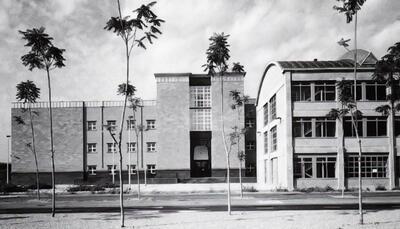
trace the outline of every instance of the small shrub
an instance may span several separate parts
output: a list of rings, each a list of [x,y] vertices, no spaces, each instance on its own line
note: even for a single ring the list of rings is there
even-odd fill
[[[275,191],[278,192],[288,192],[288,189],[284,188],[276,188]]]
[[[102,187],[97,185],[78,185],[80,186],[70,187],[67,190],[67,192],[71,193],[81,191],[89,191],[93,193],[97,192],[98,191],[103,191],[106,189]]]
[[[296,189],[296,191],[308,193],[315,192],[329,192],[336,191],[333,188],[327,185],[328,186],[322,187],[324,188],[318,187],[311,187],[299,189]]]
[[[106,188],[116,188],[120,186],[116,184],[111,184],[108,183],[100,185],[101,187]]]
[[[378,191],[386,191],[387,190],[386,187],[382,186],[383,185],[379,185],[375,187],[375,190]]]
[[[252,186],[246,187],[248,186],[244,186],[243,188],[243,192],[258,192],[258,190]]]
[[[23,186],[12,184],[1,184],[0,187],[0,193],[4,193],[19,192],[26,192],[27,190],[27,188]]]
[[[51,189],[52,187],[52,185],[41,183],[39,183],[39,189]],[[29,189],[36,189],[36,184],[34,184],[27,187]]]

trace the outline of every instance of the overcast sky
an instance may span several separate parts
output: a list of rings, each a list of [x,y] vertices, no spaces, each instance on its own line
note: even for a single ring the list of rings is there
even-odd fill
[[[286,0],[234,0],[159,0],[153,11],[167,22],[160,29],[164,32],[155,43],[146,50],[135,50],[131,65],[133,83],[138,89],[138,95],[145,99],[156,99],[154,72],[183,72],[202,73],[201,65],[205,63],[205,52],[209,43],[208,38],[215,32],[224,32],[230,35],[231,62],[241,62],[247,72],[245,80],[245,93],[254,97],[265,66],[271,60],[311,60],[315,58],[322,60],[335,60],[342,54],[344,50],[335,43],[341,38],[353,38],[353,24],[346,24],[344,16],[337,13],[331,7],[338,2],[331,0],[304,0],[300,1]],[[7,142],[5,136],[10,133],[10,114],[11,102],[15,100],[16,84],[29,79],[34,81],[42,90],[42,100],[46,100],[47,94],[45,72],[35,70],[31,72],[21,64],[20,57],[27,52],[18,30],[44,26],[49,34],[54,37],[54,45],[65,49],[66,67],[52,72],[53,100],[112,100],[121,99],[116,94],[117,85],[123,81],[125,68],[122,41],[113,34],[102,29],[109,17],[117,15],[116,0],[2,0],[0,4],[0,127],[0,161],[6,161]],[[359,48],[371,51],[379,58],[384,54],[389,46],[400,40],[400,0],[367,0],[359,14]],[[125,15],[146,1],[121,0]]]

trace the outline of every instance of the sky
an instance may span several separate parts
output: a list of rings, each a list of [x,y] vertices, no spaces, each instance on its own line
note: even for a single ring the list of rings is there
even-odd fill
[[[163,33],[153,45],[148,45],[147,50],[134,49],[131,64],[131,82],[137,87],[139,96],[145,99],[156,99],[156,85],[154,73],[171,73],[182,72],[203,73],[202,65],[207,61],[205,53],[209,43],[209,38],[214,32],[228,34],[231,53],[230,63],[239,62],[243,65],[247,73],[245,79],[245,94],[255,98],[260,79],[268,62],[282,60],[336,60],[346,51],[335,43],[342,38],[353,38],[354,24],[346,24],[345,17],[333,10],[333,5],[338,4],[336,0],[304,0],[300,1],[282,0],[159,0],[153,10],[158,16],[166,21],[160,29]],[[81,101],[118,100],[122,98],[116,94],[117,85],[123,82],[125,69],[124,48],[122,40],[113,33],[103,29],[110,16],[118,16],[116,1],[110,0],[1,0],[0,5],[0,135],[0,161],[7,161],[7,136],[11,131],[11,103],[15,100],[16,86],[20,81],[33,80],[41,90],[41,100],[47,100],[47,84],[45,72],[36,70],[30,71],[22,65],[20,57],[28,51],[18,31],[44,26],[48,34],[54,38],[53,45],[65,49],[66,67],[51,72],[53,101]],[[379,58],[385,54],[388,47],[400,41],[400,0],[367,0],[358,16],[358,47],[372,52]],[[150,1],[121,0],[123,15],[132,15],[132,10]]]

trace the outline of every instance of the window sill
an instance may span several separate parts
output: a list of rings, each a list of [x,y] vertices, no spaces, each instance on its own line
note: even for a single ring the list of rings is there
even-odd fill
[[[99,152],[87,152],[87,154],[97,154]]]

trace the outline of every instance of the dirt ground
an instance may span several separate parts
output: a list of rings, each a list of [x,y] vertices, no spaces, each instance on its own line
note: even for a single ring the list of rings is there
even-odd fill
[[[149,211],[130,211],[126,212],[126,228],[213,228],[217,229],[230,228],[275,228],[306,228],[325,229],[332,228],[336,229],[355,228],[400,228],[400,210],[393,210],[371,211],[366,212],[364,225],[358,225],[359,217],[356,210],[326,210],[322,211],[257,211],[235,212],[230,216],[225,212],[187,211],[173,211],[169,212]],[[120,228],[119,213],[64,213],[56,215],[54,219],[48,214],[34,214],[0,215],[0,228],[37,229],[48,228],[50,229],[73,228],[93,228],[97,229],[106,228]]]

